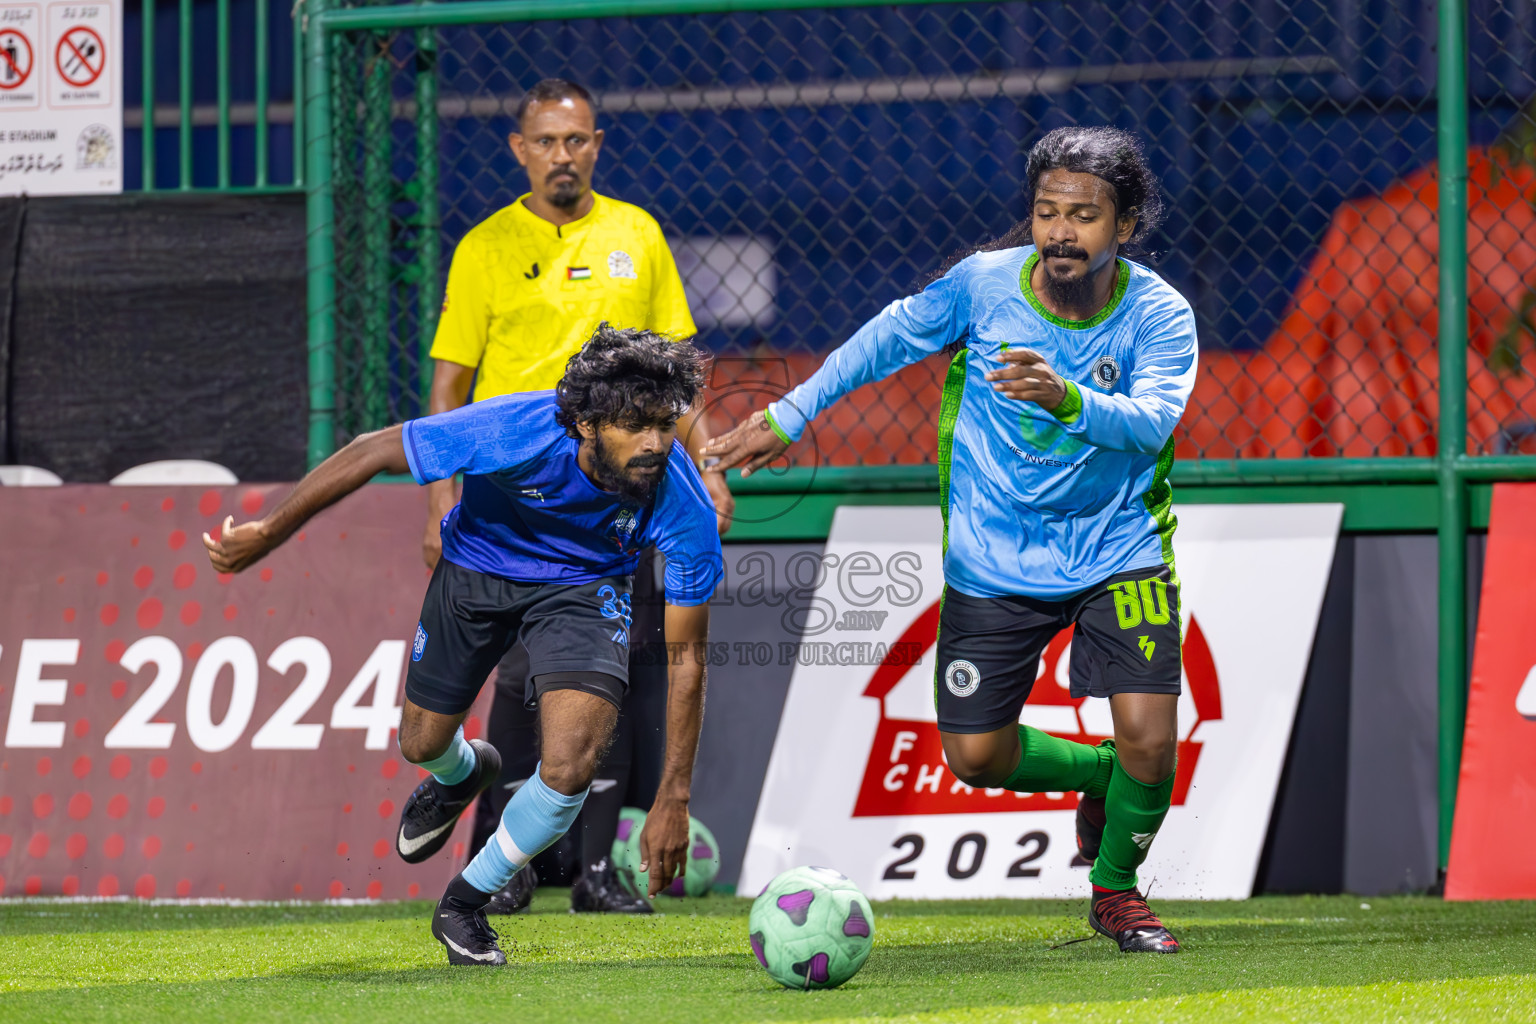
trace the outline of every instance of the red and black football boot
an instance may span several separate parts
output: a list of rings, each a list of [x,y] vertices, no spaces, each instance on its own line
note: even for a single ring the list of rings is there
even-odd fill
[[[1149,907],[1145,898],[1137,888],[1121,891],[1094,887],[1088,921],[1095,931],[1116,941],[1122,952],[1178,953],[1180,945]]]

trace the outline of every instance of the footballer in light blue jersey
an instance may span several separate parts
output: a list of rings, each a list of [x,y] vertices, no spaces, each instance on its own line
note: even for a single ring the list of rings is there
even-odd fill
[[[1194,317],[1187,301],[1150,269],[1124,257],[1161,219],[1159,187],[1134,136],[1111,128],[1066,128],[1043,136],[1025,161],[1030,218],[957,263],[917,294],[894,302],[865,324],[805,382],[703,450],[722,468],[741,466],[746,475],[785,452],[814,418],[850,391],[942,350],[955,351],[937,414],[946,583],[936,643],[935,702],[947,767],[965,785],[1077,795],[1079,853],[1093,865],[1090,924],[1126,951],[1172,953],[1180,948],[1137,889],[1136,874],[1171,804],[1177,748],[1177,701],[1181,686],[1181,618],[1173,554],[1172,435],[1194,385],[1197,357]],[[1116,738],[1094,747],[1019,724],[1046,643],[1068,626],[1073,628],[1069,677],[1073,695],[1109,698]]]
[[[956,591],[975,597],[1027,596],[1060,601],[1119,572],[1157,567],[1172,561],[1173,523],[1166,480],[1172,461],[1172,433],[1192,389],[1197,366],[1194,317],[1188,302],[1151,269],[1118,258],[1109,303],[1088,319],[1074,322],[1050,313],[1029,283],[1040,258],[1034,245],[973,254],[918,294],[890,304],[832,354],[817,374],[765,410],[786,441],[797,440],[808,423],[844,394],[947,347],[963,344],[945,382],[939,465],[948,465],[946,581]],[[1053,412],[993,390],[985,375],[1004,367],[1003,354],[1020,347],[1034,351],[1066,382],[1067,401]]]
[[[432,933],[445,946],[450,963],[495,966],[507,963],[484,908],[531,859],[570,829],[583,803],[627,690],[632,577],[642,549],[653,544],[668,556],[664,639],[682,656],[669,659],[665,769],[640,839],[652,897],[676,877],[687,859],[689,790],[701,723],[708,634],[708,600],[723,572],[715,509],[695,467],[675,438],[678,417],[694,405],[704,384],[703,353],[645,330],[611,328],[606,322],[568,363],[557,390],[493,399],[361,436],[309,473],[266,519],[238,525],[227,519],[219,539],[203,537],[216,570],[239,573],[285,541],[316,513],[383,472],[410,472],[419,483],[464,474],[463,500],[444,520],[444,549],[428,587],[412,647],[398,736],[401,755],[429,773],[404,803],[395,849],[409,863],[422,863],[445,846],[461,813],[500,776],[501,759],[494,745],[465,738],[461,724],[488,675],[515,643],[527,648],[532,692],[540,713],[540,766],[506,804],[497,833],[450,883],[433,914]]]

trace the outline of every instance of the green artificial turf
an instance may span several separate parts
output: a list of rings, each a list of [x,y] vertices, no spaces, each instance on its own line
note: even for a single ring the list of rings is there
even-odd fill
[[[0,901],[0,1021],[365,1021],[371,1024],[502,1022],[842,1020],[1143,1022],[1188,1021],[1536,1021],[1536,903],[1449,904],[1430,898],[1265,898],[1233,903],[1154,903],[1185,946],[1180,956],[1125,956],[1103,938],[1054,949],[1052,944],[1087,934],[1084,901],[896,902],[876,905],[876,948],[863,972],[838,991],[800,992],[779,989],[758,966],[746,943],[747,901],[721,897],[661,904],[668,912],[644,919],[569,915],[560,891],[541,891],[531,914],[495,919],[512,962],[506,969],[450,968],[428,932],[429,903],[334,906],[193,907],[162,904]]]

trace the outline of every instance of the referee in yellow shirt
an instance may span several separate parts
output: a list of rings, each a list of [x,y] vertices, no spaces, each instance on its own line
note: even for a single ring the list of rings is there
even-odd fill
[[[593,193],[592,175],[603,140],[591,95],[580,85],[547,78],[525,93],[517,112],[518,130],[508,138],[513,153],[529,175],[531,191],[473,228],[460,242],[453,257],[441,316],[430,355],[436,361],[429,407],[432,414],[459,408],[472,399],[555,388],[569,359],[604,320],[618,327],[644,328],[682,340],[697,333],[675,264],[657,221],[639,207]],[[611,747],[577,824],[581,871],[572,888],[573,911],[649,913],[649,902],[627,895],[616,883],[607,858],[625,799],[649,808],[660,776],[666,691],[662,620],[662,598],[651,559],[644,559],[635,576],[630,687]],[[500,665],[487,737],[503,754],[502,782],[487,793],[492,822],[537,762],[537,713],[524,704],[527,653],[517,644]],[[441,556],[440,523],[457,501],[451,480],[428,484],[430,514],[422,550],[430,568]],[[526,905],[534,883],[530,867],[487,910],[513,913]],[[721,473],[707,470],[702,476],[715,501],[722,535],[735,505]],[[677,432],[694,458],[710,432],[698,411],[684,418]]]

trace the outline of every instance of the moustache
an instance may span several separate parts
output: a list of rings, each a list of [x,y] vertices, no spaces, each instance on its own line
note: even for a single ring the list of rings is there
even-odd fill
[[[658,453],[658,454],[639,456],[631,459],[626,463],[627,467],[632,469],[639,468],[659,467],[665,464],[668,458],[665,455]]]
[[[558,179],[564,177],[574,181],[578,180],[576,174],[571,169],[557,169],[546,175],[546,183],[552,183]]]
[[[1090,256],[1086,251],[1075,247],[1064,245],[1051,245],[1041,250],[1041,258],[1063,258],[1085,260]]]

